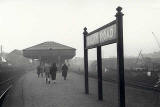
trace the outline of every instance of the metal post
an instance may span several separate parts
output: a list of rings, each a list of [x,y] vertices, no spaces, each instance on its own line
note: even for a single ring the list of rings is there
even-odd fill
[[[124,72],[124,61],[123,46],[123,13],[121,12],[122,8],[121,7],[117,7],[116,19],[117,23],[117,37],[118,35],[117,40],[117,69],[119,74],[118,79],[119,77],[119,85],[118,83],[119,87],[119,106],[121,107],[125,107],[125,87]]]
[[[85,26],[83,34],[84,36],[84,65],[85,79],[85,93],[88,94],[89,94],[88,81],[88,49],[86,49],[86,35],[88,34],[87,29]]]
[[[98,70],[97,68],[98,78],[98,98],[99,100],[103,100],[103,94],[102,81],[102,63],[101,50],[101,46],[97,46],[97,66]]]
[[[58,56],[58,70],[60,73],[61,67],[61,56]]]

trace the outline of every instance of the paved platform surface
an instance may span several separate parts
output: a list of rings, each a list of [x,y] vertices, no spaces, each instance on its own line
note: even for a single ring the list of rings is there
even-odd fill
[[[3,107],[118,107],[118,89],[117,84],[114,84],[109,82],[103,81],[103,90],[104,100],[102,101],[98,101],[97,90],[97,79],[89,78],[89,87],[90,93],[89,95],[85,95],[84,90],[84,76],[71,72],[68,73],[68,78],[66,81],[62,79],[61,73],[57,73],[57,80],[56,84],[51,83],[51,85],[50,86],[45,83],[45,78],[39,77],[41,78],[37,78],[36,71],[32,71],[27,73],[20,78],[14,85],[11,91],[9,92],[3,105]],[[130,87],[126,87],[126,107],[159,107],[160,105],[160,97],[159,93],[144,90]]]
[[[106,101],[99,101],[97,100],[97,96],[93,94],[87,95],[85,95],[84,90],[84,83],[83,85],[84,80],[83,76],[73,73],[69,73],[68,78],[67,80],[63,80],[60,73],[57,73],[57,79],[56,84],[52,83],[51,84],[50,86],[46,84],[45,83],[45,78],[38,78],[35,72],[29,72],[19,79],[19,80],[15,85],[11,91],[10,91],[6,101],[5,102],[3,106],[6,107],[103,107],[106,105]],[[97,94],[97,93],[98,92],[94,93]]]

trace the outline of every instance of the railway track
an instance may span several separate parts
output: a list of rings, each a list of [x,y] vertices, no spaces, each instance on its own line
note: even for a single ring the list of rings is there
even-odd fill
[[[141,89],[145,90],[152,91],[160,93],[160,89],[158,87],[154,87],[154,86],[155,85],[151,86],[139,81],[126,81],[125,83],[126,87],[129,87]],[[104,78],[106,79],[104,79],[103,77],[103,81],[109,82],[115,84],[119,83],[118,82],[118,81],[111,79]],[[91,76],[89,73],[89,77],[97,79],[96,75],[92,74]],[[81,75],[83,75],[83,72],[73,72]]]
[[[1,107],[5,98],[5,97],[10,89],[12,88],[12,85],[17,78],[19,76],[15,76],[13,77],[12,77],[4,81],[0,82],[0,107]]]

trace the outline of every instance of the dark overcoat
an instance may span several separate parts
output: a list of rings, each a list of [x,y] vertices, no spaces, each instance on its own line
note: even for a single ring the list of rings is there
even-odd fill
[[[56,78],[56,76],[57,68],[55,64],[53,64],[50,69],[50,72],[52,80],[55,80]]]
[[[64,77],[68,76],[67,75],[68,68],[66,64],[65,63],[62,67],[62,76]]]
[[[37,66],[37,73],[39,76],[40,72],[40,66]]]

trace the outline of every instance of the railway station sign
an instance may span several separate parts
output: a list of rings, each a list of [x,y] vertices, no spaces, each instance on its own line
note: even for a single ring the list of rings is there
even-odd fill
[[[116,20],[113,21],[108,24],[103,26],[98,29],[97,29],[90,33],[86,36],[86,47],[88,48],[92,48],[98,46],[106,45],[108,44],[115,43],[117,38],[116,33]]]
[[[124,69],[124,61],[123,42],[123,13],[121,12],[122,8],[121,7],[117,7],[117,12],[115,16],[116,18],[117,19],[113,21],[93,31],[89,33],[88,34],[87,29],[85,26],[83,34],[84,36],[84,63],[85,89],[85,93],[87,94],[89,93],[88,72],[88,49],[97,48],[97,69],[98,87],[98,98],[99,100],[103,100],[103,93],[102,74],[102,58],[101,47],[105,45],[114,44],[112,43],[117,43],[117,62],[118,80],[118,89],[119,103],[119,107],[125,107],[125,88]]]

